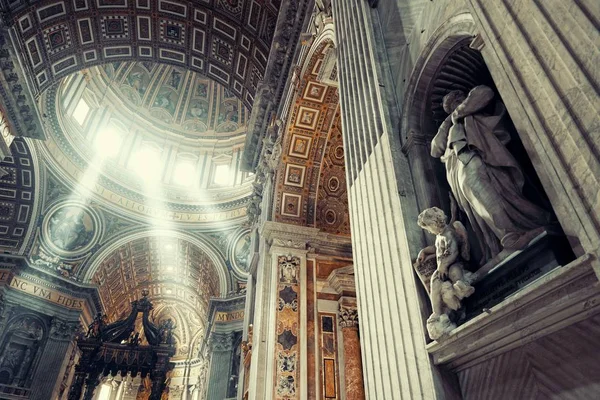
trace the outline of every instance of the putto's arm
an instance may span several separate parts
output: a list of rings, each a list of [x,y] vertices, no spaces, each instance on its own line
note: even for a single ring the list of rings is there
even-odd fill
[[[492,89],[484,85],[480,85],[471,90],[468,95],[466,99],[458,106],[454,112],[456,118],[463,118],[466,116],[473,114],[487,106],[494,97],[494,93]]]

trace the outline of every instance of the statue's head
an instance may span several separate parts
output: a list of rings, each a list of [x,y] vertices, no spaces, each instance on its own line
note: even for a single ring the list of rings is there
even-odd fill
[[[418,217],[417,224],[422,228],[435,235],[439,234],[443,231],[446,226],[446,216],[443,210],[436,207],[432,207],[423,211]]]
[[[459,105],[467,98],[463,91],[459,90],[454,90],[445,95],[442,101],[442,105],[447,114],[451,114],[456,108]]]

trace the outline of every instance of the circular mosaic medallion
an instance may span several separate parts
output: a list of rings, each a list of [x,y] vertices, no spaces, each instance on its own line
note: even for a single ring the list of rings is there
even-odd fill
[[[229,258],[235,272],[240,276],[247,276],[249,266],[249,262],[248,258],[250,253],[251,240],[250,231],[246,230],[240,232],[233,237],[229,249]]]
[[[48,213],[44,220],[43,227],[43,234],[44,242],[56,253],[63,256],[74,256],[83,254],[92,248],[97,241],[100,235],[100,220],[97,214],[88,206],[74,202],[68,202],[54,206]]]

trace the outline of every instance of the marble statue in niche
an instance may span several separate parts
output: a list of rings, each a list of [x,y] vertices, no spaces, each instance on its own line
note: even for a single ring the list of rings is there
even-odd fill
[[[427,319],[427,329],[430,337],[435,340],[447,334],[456,327],[456,321],[460,319],[464,309],[461,310],[461,300],[473,294],[475,289],[471,285],[474,276],[465,268],[470,258],[470,248],[466,230],[463,224],[453,217],[449,224],[446,223],[447,218],[444,212],[436,206],[423,211],[418,217],[418,225],[432,234],[436,235],[435,244],[422,249],[417,258],[417,264],[422,263],[431,258],[435,257],[437,268],[431,277],[430,286],[430,296],[433,314]]]
[[[505,146],[510,140],[510,133],[505,126],[506,110],[504,104],[495,97],[492,89],[484,85],[473,88],[466,96],[462,91],[452,91],[443,98],[443,108],[449,115],[440,127],[432,141],[431,156],[440,159],[445,164],[448,182],[461,210],[465,213],[475,234],[480,242],[483,257],[482,264],[496,256],[502,249],[513,250],[522,249],[549,224],[550,214],[523,197],[524,175],[516,160]]]

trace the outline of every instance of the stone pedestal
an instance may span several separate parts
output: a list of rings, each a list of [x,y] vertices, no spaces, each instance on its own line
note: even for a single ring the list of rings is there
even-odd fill
[[[478,276],[478,280],[475,284],[475,293],[464,301],[466,308],[466,319],[468,320],[493,307],[525,287],[535,280],[561,265],[565,265],[572,260],[572,254],[564,238],[544,232],[534,240],[528,247],[523,250],[515,252],[499,263],[495,265],[483,276]]]
[[[341,331],[343,339],[344,371],[344,380],[347,400],[361,400],[365,399],[365,395],[362,371],[361,351],[358,330],[358,312],[356,307],[340,305],[340,313],[339,318]]]

